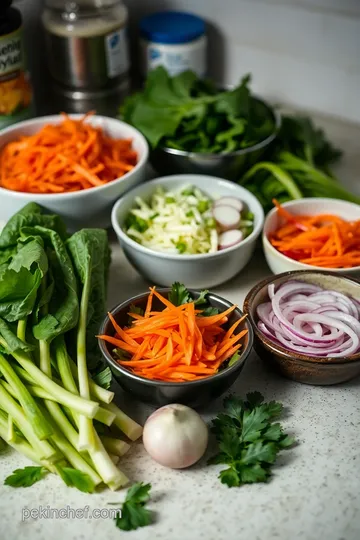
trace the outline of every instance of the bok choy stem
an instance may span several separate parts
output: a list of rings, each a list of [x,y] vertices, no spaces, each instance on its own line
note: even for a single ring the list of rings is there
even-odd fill
[[[5,357],[0,352],[0,369],[5,379],[14,390],[26,416],[32,425],[35,433],[40,440],[47,439],[52,433],[52,428],[43,415],[40,409],[28,390],[11,366]]]
[[[90,278],[91,270],[89,267],[86,277],[81,297],[80,308],[80,312],[77,337],[77,360],[79,387],[79,391],[81,398],[90,399],[90,393],[86,357],[86,332],[88,308],[88,303],[90,292]],[[95,447],[94,431],[92,421],[87,417],[80,415],[79,422],[79,450],[94,449]]]
[[[77,395],[73,394],[54,382],[35,365],[26,353],[22,351],[17,351],[12,353],[13,357],[37,384],[51,393],[57,402],[70,408],[81,414],[90,418],[94,418],[99,407],[99,404],[93,401],[84,399]],[[6,341],[0,337],[0,345],[7,347]]]
[[[41,460],[43,458],[49,459],[55,457],[56,452],[49,442],[38,438],[31,424],[26,417],[22,409],[7,391],[1,380],[0,383],[0,407],[9,415],[10,415],[17,426],[22,432],[31,445],[37,452]]]

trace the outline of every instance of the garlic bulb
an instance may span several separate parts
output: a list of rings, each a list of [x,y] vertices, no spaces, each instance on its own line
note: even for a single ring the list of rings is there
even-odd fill
[[[178,404],[172,404],[163,407],[154,412],[146,421],[143,431],[143,441],[145,449],[154,460],[163,466],[175,469],[179,469],[188,467],[194,464],[204,455],[208,442],[208,430],[207,426],[198,413],[192,409],[184,405]]]

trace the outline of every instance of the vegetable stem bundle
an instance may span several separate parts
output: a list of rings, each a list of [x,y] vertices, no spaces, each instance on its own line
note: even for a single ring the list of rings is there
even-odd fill
[[[98,352],[95,334],[105,311],[106,285],[110,255],[106,231],[94,229],[80,231],[69,238],[59,217],[45,214],[38,205],[31,203],[7,222],[0,236],[0,436],[11,446],[47,470],[57,473],[67,485],[74,486],[83,491],[92,492],[97,485],[104,482],[112,489],[117,489],[127,483],[127,478],[116,466],[117,457],[125,453],[130,445],[118,438],[119,430],[133,440],[140,437],[143,429],[112,403],[113,393],[97,384],[95,380],[109,383],[110,373],[108,369],[99,372]],[[43,476],[39,473],[36,480],[23,480],[29,485]],[[97,423],[101,424],[102,440],[97,432]]]

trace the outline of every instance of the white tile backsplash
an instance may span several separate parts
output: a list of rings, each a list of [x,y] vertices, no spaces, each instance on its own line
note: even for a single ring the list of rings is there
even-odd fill
[[[125,0],[130,12],[132,41],[136,43],[137,22],[143,14],[163,9],[189,10],[198,14],[208,20],[210,40],[209,73],[222,84],[233,84],[244,74],[250,71],[253,75],[253,87],[260,94],[298,106],[360,122],[360,0]],[[42,0],[20,0],[20,4],[25,8],[25,18],[34,20],[34,13]],[[36,45],[32,41],[31,50],[37,78],[39,77],[39,61],[34,49]],[[132,63],[136,63],[136,50]]]

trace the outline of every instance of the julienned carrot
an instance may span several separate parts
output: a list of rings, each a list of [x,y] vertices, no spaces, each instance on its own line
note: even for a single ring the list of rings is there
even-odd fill
[[[105,134],[102,128],[90,125],[86,120],[94,113],[89,113],[79,120],[75,120],[63,113],[63,122],[58,125],[46,125],[36,134],[22,137],[5,145],[0,152],[0,186],[13,191],[36,193],[60,193],[77,191],[104,185],[122,176],[137,164],[137,154],[132,148],[132,139],[112,139]]]
[[[242,346],[241,340],[247,333],[246,329],[238,330],[245,317],[238,320],[229,328],[225,329],[222,325],[228,321],[228,317],[237,306],[233,306],[220,314],[207,317],[202,315],[202,310],[195,307],[194,301],[177,307],[156,291],[154,286],[150,291],[145,311],[144,316],[135,317],[131,326],[122,328],[118,325],[113,317],[109,314],[115,332],[115,336],[101,335],[100,338],[131,355],[128,359],[118,359],[114,356],[119,364],[126,367],[136,374],[145,378],[175,382],[195,380],[213,375],[220,369],[222,365],[234,355]],[[155,296],[164,306],[163,311],[152,311],[152,304]]]
[[[275,201],[279,214],[286,222],[268,237],[272,245],[279,251],[285,255],[302,263],[329,269],[340,268],[350,268],[360,265],[360,220],[351,222],[330,214],[324,214],[313,216],[302,215],[298,216],[292,216]]]

